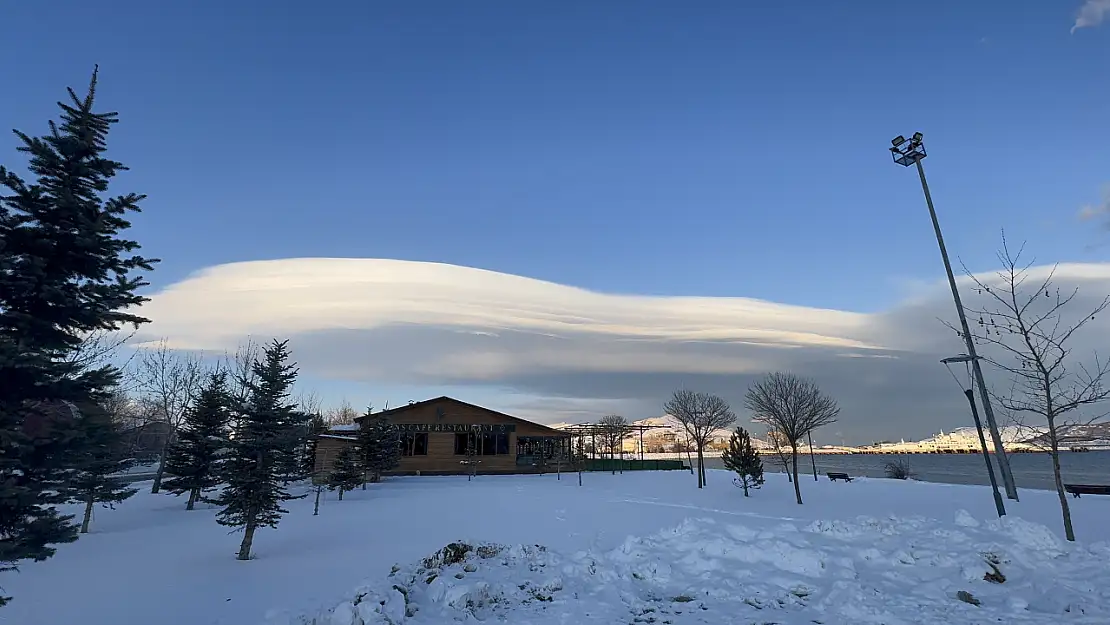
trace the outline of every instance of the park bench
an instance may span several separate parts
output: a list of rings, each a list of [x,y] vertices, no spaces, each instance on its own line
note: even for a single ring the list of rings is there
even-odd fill
[[[846,473],[836,472],[827,472],[828,478],[832,481],[842,480],[847,482],[851,482],[852,478]]]
[[[1069,484],[1064,484],[1064,490],[1078,499],[1082,493],[1083,494],[1110,495],[1110,485]]]

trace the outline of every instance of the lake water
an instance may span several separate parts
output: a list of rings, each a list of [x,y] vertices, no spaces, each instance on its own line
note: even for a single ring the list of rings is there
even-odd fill
[[[890,461],[903,460],[909,464],[917,480],[955,484],[971,484],[990,485],[981,454],[887,454],[883,455],[847,454],[815,454],[818,473],[824,480],[826,471],[844,472],[854,476],[885,477],[885,465]],[[1060,452],[1062,474],[1065,483],[1110,484],[1110,451],[1092,451],[1088,452]],[[1048,453],[1022,453],[1010,455],[1011,469],[1018,488],[1055,489],[1050,458]],[[799,455],[799,473],[812,476],[810,455]],[[776,457],[763,455],[765,472],[782,471]],[[724,469],[719,457],[706,459],[707,467]],[[997,476],[998,467],[992,454],[992,463]],[[1000,490],[1003,483],[998,479]]]

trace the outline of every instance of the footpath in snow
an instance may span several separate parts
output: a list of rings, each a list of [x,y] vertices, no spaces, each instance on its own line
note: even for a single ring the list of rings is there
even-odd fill
[[[184,511],[184,500],[140,494],[114,511],[98,510],[93,533],[61,549],[52,561],[25,565],[21,574],[0,574],[0,586],[16,600],[0,613],[0,621],[31,625],[148,625],[257,624],[378,625],[502,622],[538,625],[604,623],[857,624],[1110,623],[1110,498],[1072,499],[1079,543],[1062,541],[1055,493],[1024,491],[1022,503],[1009,502],[1011,516],[999,522],[987,488],[863,479],[847,484],[803,479],[804,506],[796,505],[784,475],[768,475],[768,485],[746,500],[724,472],[713,471],[706,490],[698,491],[689,472],[586,474],[581,488],[574,475],[541,476],[397,478],[325,503],[318,518],[311,515],[311,499],[294,501],[280,528],[257,534],[255,561],[234,561],[239,536],[215,524],[213,510]]]

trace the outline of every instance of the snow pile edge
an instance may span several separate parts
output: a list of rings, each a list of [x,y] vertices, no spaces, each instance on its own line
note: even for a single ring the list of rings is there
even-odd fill
[[[765,530],[707,519],[688,519],[674,528],[647,537],[631,537],[611,552],[560,554],[538,545],[509,546],[460,540],[413,564],[394,567],[388,577],[358,589],[351,599],[329,609],[293,617],[273,612],[268,622],[287,625],[409,625],[458,622],[497,621],[536,623],[655,623],[671,625],[712,622],[841,623],[979,623],[990,621],[1013,623],[1110,623],[1110,545],[1067,545],[1046,527],[1013,516],[981,523],[961,509],[950,524],[917,517],[859,518],[852,521],[816,521],[800,527],[788,522]]]

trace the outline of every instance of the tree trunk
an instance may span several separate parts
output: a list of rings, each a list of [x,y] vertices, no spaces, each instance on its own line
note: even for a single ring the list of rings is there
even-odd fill
[[[94,496],[91,492],[86,499],[86,504],[83,521],[81,526],[80,533],[88,533],[90,523],[94,505]]]
[[[245,527],[244,536],[240,549],[237,555],[237,559],[245,561],[250,559],[251,550],[252,546],[255,529],[255,526],[253,522],[248,522]]]
[[[321,494],[322,488],[318,486],[316,488],[313,516],[319,515],[318,514]]]
[[[190,490],[189,498],[187,503],[186,510],[193,510],[194,506],[199,494],[199,489],[194,488]]]
[[[803,503],[798,480],[798,454],[797,445],[796,443],[791,446],[792,455],[793,482],[797,504],[801,505]]]
[[[343,501],[344,491],[341,487],[338,491],[338,499],[339,501]]]
[[[1059,456],[1059,451],[1057,434],[1054,419],[1049,419],[1048,424],[1051,448],[1050,452],[1052,460],[1055,485],[1061,508],[1062,515],[1066,538],[1069,541],[1075,541],[1075,536],[1067,496],[1063,486]]]
[[[698,471],[698,488],[704,488],[705,482],[704,464],[703,447],[699,443],[697,451]]]
[[[814,480],[818,482],[818,476],[815,462],[815,458],[811,434],[807,434],[809,445],[809,450],[810,454],[813,473]]]
[[[167,457],[167,450],[169,446],[170,437],[168,434],[161,449],[158,467],[156,472],[151,491],[152,494],[159,494]]]
[[[741,476],[740,480],[742,485],[745,497],[749,497],[749,490],[747,478],[745,476]]]

